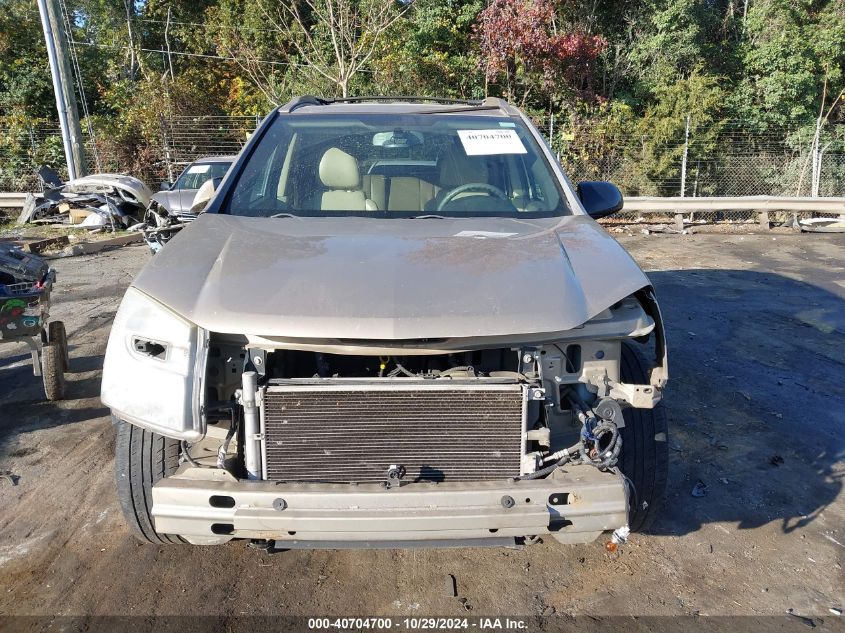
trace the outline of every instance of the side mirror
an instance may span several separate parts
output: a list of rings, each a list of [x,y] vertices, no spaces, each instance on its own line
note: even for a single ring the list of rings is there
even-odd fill
[[[169,191],[172,186],[172,182],[162,181],[159,186],[159,190],[162,191]]]
[[[583,181],[577,185],[577,192],[586,211],[592,218],[597,219],[613,214],[623,208],[623,197],[620,191],[614,184],[604,181]]]
[[[222,178],[214,178],[208,180],[200,186],[196,193],[191,206],[190,213],[198,215],[204,211],[208,203],[213,197],[216,189],[222,180]]]

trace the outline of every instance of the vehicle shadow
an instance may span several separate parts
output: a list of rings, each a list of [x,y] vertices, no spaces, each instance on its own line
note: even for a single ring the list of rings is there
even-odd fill
[[[91,420],[107,415],[110,411],[99,402],[100,384],[101,380],[99,371],[102,367],[103,355],[75,357],[71,346],[69,373],[65,373],[66,388],[65,397],[62,401],[50,402],[45,400],[41,377],[33,375],[30,353],[18,354],[0,359],[0,383],[3,389],[0,399],[0,445],[22,431],[30,431]]]
[[[819,286],[771,273],[707,269],[650,272],[668,331],[670,381],[665,397],[670,427],[670,471],[666,508],[649,532],[664,535],[681,535],[696,531],[705,523],[728,522],[740,529],[754,528],[776,520],[787,533],[811,523],[842,492],[845,442],[841,433],[845,400],[845,304],[843,298]],[[691,494],[699,482],[705,486],[703,497]]]
[[[95,419],[108,415],[108,409],[101,404],[99,400],[102,364],[104,348],[113,317],[113,310],[100,310],[83,320],[77,319],[73,326],[67,322],[70,363],[69,371],[65,373],[66,390],[64,399],[56,402],[46,402],[41,377],[33,375],[31,356],[25,344],[18,342],[7,343],[18,347],[7,350],[0,348],[0,406],[0,446],[12,439],[21,432],[43,429]],[[117,296],[110,285],[108,295],[97,299],[101,301]],[[53,307],[70,300],[67,296],[58,301],[53,301]],[[55,310],[50,313],[58,316],[62,312]]]

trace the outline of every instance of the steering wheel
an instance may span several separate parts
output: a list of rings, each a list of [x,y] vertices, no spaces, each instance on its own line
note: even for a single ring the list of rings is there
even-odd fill
[[[500,189],[487,183],[468,183],[457,187],[449,191],[443,198],[437,206],[436,211],[442,211],[447,204],[453,201],[456,197],[462,193],[470,191],[479,191],[500,199],[508,201],[508,196]]]

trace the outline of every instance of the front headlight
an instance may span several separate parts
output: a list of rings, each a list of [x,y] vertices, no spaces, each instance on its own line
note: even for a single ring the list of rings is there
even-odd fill
[[[170,437],[195,441],[205,436],[205,423],[203,413],[203,382],[207,344],[207,332],[184,319],[137,289],[129,287],[115,317],[107,347],[102,377],[101,400],[121,419]]]

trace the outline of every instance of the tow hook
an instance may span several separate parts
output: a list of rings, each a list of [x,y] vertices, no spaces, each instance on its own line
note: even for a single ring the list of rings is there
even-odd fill
[[[605,545],[606,550],[609,552],[613,552],[617,551],[619,545],[626,543],[630,534],[630,529],[627,525],[616,529],[612,534],[611,538]]]

